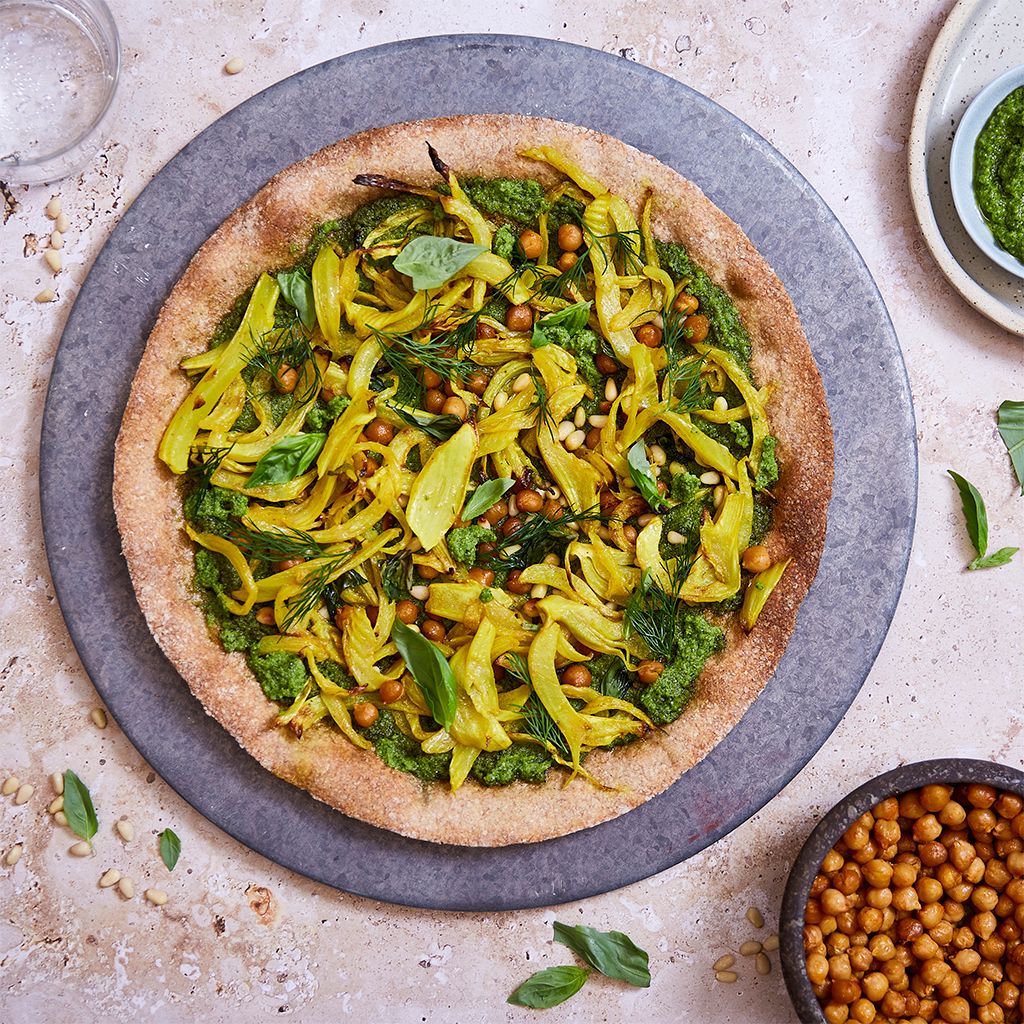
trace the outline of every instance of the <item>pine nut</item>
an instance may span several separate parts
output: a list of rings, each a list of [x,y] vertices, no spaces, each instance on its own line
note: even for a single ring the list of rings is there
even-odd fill
[[[651,513],[646,513],[637,517],[637,523],[642,528],[647,526],[657,517]]]
[[[679,461],[672,461],[669,466],[669,470],[672,475],[676,475],[685,471],[685,467]]]
[[[115,827],[116,831],[123,841],[130,842],[134,839],[135,835],[134,827],[131,821],[127,819],[117,820]]]
[[[574,430],[564,441],[565,448],[569,451],[575,451],[585,443],[586,435],[582,430]]]
[[[15,865],[21,858],[23,851],[23,847],[20,843],[15,845],[9,850],[4,859],[5,863],[9,866]]]
[[[732,967],[735,963],[735,957],[730,954],[725,954],[718,959],[713,965],[713,970],[717,972],[726,970]]]
[[[23,783],[18,789],[16,793],[14,803],[17,805],[23,805],[31,798],[34,792],[34,786],[28,783]]]
[[[719,485],[715,487],[713,494],[714,504],[717,509],[722,504],[726,496],[726,489],[724,485]]]
[[[38,303],[46,303],[55,301],[57,297],[55,291],[47,287],[37,294],[34,301]]]
[[[98,883],[101,888],[109,888],[117,884],[121,878],[121,874],[119,870],[112,868],[102,874]]]
[[[701,474],[700,478],[700,482],[708,486],[713,486],[721,483],[721,478],[718,472],[712,471],[708,471]]]
[[[574,432],[575,427],[573,421],[565,420],[558,425],[558,438],[560,442],[564,442],[570,434]]]
[[[134,884],[130,878],[125,877],[121,877],[117,884],[117,888],[119,893],[124,899],[129,900],[133,898],[135,894]]]
[[[553,566],[557,566],[561,564],[559,557],[553,552],[544,556],[542,563]]]
[[[779,949],[780,942],[778,934],[774,934],[765,939],[763,945],[763,949],[768,952],[775,951]]]
[[[519,375],[512,384],[512,391],[515,393],[520,393],[526,390],[531,385],[532,381],[531,375],[529,373],[525,372]]]
[[[655,444],[651,446],[650,452],[652,463],[657,466],[664,466],[667,461],[667,456],[665,450],[659,445]]]
[[[62,795],[64,791],[64,778],[63,773],[55,772],[50,777],[51,787],[56,795]]]
[[[666,539],[670,544],[683,544],[686,540],[686,536],[678,531],[668,531]]]
[[[82,840],[72,845],[69,849],[69,853],[74,856],[81,857],[91,856],[92,852],[92,846],[86,841]]]
[[[606,401],[614,401],[618,394],[618,388],[614,378],[610,377],[606,381],[604,393]]]
[[[599,537],[604,541],[609,543],[613,540],[611,532],[606,526],[599,526],[597,532]]]
[[[547,586],[543,584],[536,584],[531,588],[530,597],[534,599],[541,599],[547,596],[548,590]]]
[[[44,252],[44,259],[51,271],[55,274],[59,273],[62,268],[62,259],[60,253],[54,249],[49,249]]]
[[[411,630],[418,633],[421,632],[419,624],[412,623],[407,627]]]
[[[168,899],[167,893],[161,890],[153,889],[147,889],[144,894],[146,899],[155,906],[161,906],[167,903]]]
[[[225,73],[232,76],[237,74],[244,70],[245,64],[241,58],[236,57],[227,61],[227,62],[224,66]]]
[[[741,956],[747,957],[759,954],[762,950],[762,944],[756,940],[748,940],[741,944],[738,950]]]
[[[508,395],[504,392],[499,392],[495,397],[492,404],[495,411],[500,411],[509,401]]]
[[[55,814],[59,811],[62,811],[64,806],[64,797],[62,795],[55,798],[48,806],[48,811],[51,815]]]
[[[758,974],[764,976],[768,975],[771,971],[771,962],[767,955],[763,952],[758,954],[755,960],[755,968]]]
[[[602,428],[608,423],[608,415],[604,414],[593,414],[587,418],[590,426],[597,428]]]
[[[745,915],[747,920],[756,928],[762,928],[764,925],[764,919],[760,910],[755,907],[749,907]]]
[[[413,598],[420,601],[425,601],[429,598],[430,594],[429,586],[420,584],[422,585],[416,585],[410,588],[410,593]]]
[[[51,248],[57,250],[62,249],[64,244],[63,234],[59,230],[55,230],[50,234],[49,243]]]
[[[52,220],[56,220],[62,212],[62,202],[60,196],[53,196],[46,205],[45,210],[46,216]]]
[[[2,792],[3,796],[9,796],[17,791],[21,784],[19,777],[15,776],[11,776],[4,781],[1,792]]]
[[[729,970],[715,972],[716,980],[722,983],[729,984],[735,983],[738,979],[737,973]]]
[[[60,212],[56,218],[56,229],[63,234],[67,232],[70,226],[70,222],[68,217],[65,212]]]
[[[578,406],[575,413],[573,421],[575,426],[578,428],[582,428],[586,422],[586,413],[582,406]]]
[[[55,823],[60,826],[67,826],[68,822],[65,814],[63,810],[62,810],[55,813],[53,816]]]
[[[713,405],[713,409],[718,412],[723,412],[728,410],[728,402],[726,398],[721,396],[715,398]]]
[[[94,708],[90,713],[90,718],[94,725],[101,730],[107,728],[107,715],[103,708]]]

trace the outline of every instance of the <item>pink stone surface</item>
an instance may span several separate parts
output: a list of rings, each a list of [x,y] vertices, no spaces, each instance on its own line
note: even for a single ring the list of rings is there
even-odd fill
[[[794,1021],[777,964],[766,978],[741,957],[736,985],[716,984],[709,964],[754,934],[743,913],[752,904],[764,910],[770,934],[791,859],[820,813],[864,779],[901,762],[939,755],[977,756],[1024,764],[1024,558],[1002,569],[965,574],[970,552],[948,466],[970,478],[987,498],[993,548],[1024,542],[1024,508],[994,426],[995,407],[1005,398],[1024,399],[1023,343],[973,312],[945,283],[918,233],[907,194],[905,146],[918,79],[949,2],[822,4],[794,0],[566,5],[496,1],[485,4],[210,2],[114,0],[125,65],[118,110],[101,154],[77,180],[11,192],[18,206],[0,229],[0,548],[9,573],[0,608],[0,779],[15,774],[37,789],[22,807],[0,799],[0,852],[20,842],[26,851],[15,866],[0,865],[0,1021],[14,1023],[60,1020],[245,1023],[254,1020],[429,1022],[526,1021],[535,1012],[506,1006],[505,995],[538,967],[572,962],[567,949],[550,943],[552,919],[624,930],[651,953],[653,986],[641,991],[599,978],[543,1019],[550,1022],[643,1020],[766,1024]],[[577,41],[653,66],[717,100],[771,140],[817,188],[851,233],[882,290],[906,355],[918,420],[921,480],[916,540],[904,594],[880,657],[854,706],[812,763],[762,813],[699,856],[643,883],[563,908],[491,915],[426,913],[355,899],[284,871],[235,843],[185,805],[148,767],[112,722],[101,732],[88,717],[99,700],[74,654],[52,592],[42,544],[37,489],[39,427],[48,374],[65,317],[91,261],[125,207],[173,153],[222,113],[279,78],[341,53],[418,34],[498,30]],[[73,836],[48,818],[49,774],[69,765],[88,778],[102,819],[93,858],[69,857]],[[58,194],[71,223],[62,253],[65,269],[54,279],[39,253],[52,226],[43,207]],[[171,875],[158,859],[156,834],[169,825],[182,837],[182,860]],[[136,882],[132,901],[96,884],[109,866]],[[135,824],[136,838],[126,845],[113,830],[123,815]],[[159,909],[142,899],[148,886],[166,890],[170,900]],[[235,55],[247,62],[243,73],[229,78],[221,69]],[[42,306],[32,300],[44,287],[55,287],[59,300]]]

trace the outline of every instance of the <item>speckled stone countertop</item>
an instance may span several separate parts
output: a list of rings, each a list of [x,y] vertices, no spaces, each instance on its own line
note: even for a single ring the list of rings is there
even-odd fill
[[[970,552],[948,466],[970,478],[986,496],[994,547],[1024,541],[1024,510],[994,425],[994,409],[1005,397],[1024,398],[1024,345],[977,315],[948,288],[917,233],[907,192],[905,145],[916,85],[949,2],[818,5],[805,0],[570,6],[506,2],[440,7],[410,3],[170,2],[143,4],[119,0],[111,4],[121,32],[125,65],[119,104],[102,151],[85,172],[52,188],[13,189],[14,208],[0,230],[0,521],[0,542],[10,581],[0,601],[0,779],[14,774],[36,788],[28,801],[0,800],[0,854],[22,843],[21,860],[0,870],[0,1021],[13,1023],[60,1020],[248,1022],[288,1014],[301,1021],[469,1022],[532,1019],[534,1012],[505,1006],[506,993],[538,967],[570,962],[567,950],[550,942],[554,910],[485,915],[425,913],[356,899],[290,874],[241,847],[195,813],[158,779],[112,722],[101,730],[89,717],[99,702],[69,642],[49,581],[37,506],[38,436],[47,379],[66,314],[88,267],[127,203],[178,149],[226,110],[275,80],[340,53],[417,34],[495,30],[567,39],[646,63],[708,94],[761,132],[788,157],[832,206],[863,254],[886,299],[906,356],[917,414],[921,470],[917,533],[904,595],[878,661],[851,711],[811,764],[755,818],[691,861],[626,889],[558,909],[558,919],[627,931],[651,953],[653,984],[645,991],[598,979],[544,1020],[589,1022],[633,1019],[760,1024],[794,1021],[778,967],[762,978],[745,959],[736,985],[716,984],[709,964],[747,938],[770,934],[790,861],[820,813],[864,779],[901,762],[934,755],[977,756],[1024,764],[1024,640],[1024,560],[994,571],[964,573]],[[96,857],[70,857],[72,835],[49,818],[50,772],[80,766],[103,813]],[[54,278],[38,252],[52,226],[43,209],[57,193],[69,218],[62,272]],[[168,876],[157,855],[156,834],[169,825],[183,838],[181,864]],[[136,883],[131,901],[96,883],[113,866]],[[770,923],[759,933],[743,917],[747,906],[761,907]],[[136,837],[127,844],[112,829],[122,816],[134,822]],[[148,886],[168,892],[167,904],[156,908],[141,897]],[[222,65],[237,55],[247,66],[231,78]],[[44,287],[56,288],[56,303],[32,302]]]

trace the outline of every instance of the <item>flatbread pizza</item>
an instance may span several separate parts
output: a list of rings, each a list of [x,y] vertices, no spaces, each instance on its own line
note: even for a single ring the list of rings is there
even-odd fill
[[[832,436],[822,383],[791,301],[777,277],[736,224],[671,168],[611,137],[565,123],[523,116],[485,115],[394,125],[350,137],[282,171],[212,234],[167,299],[144,351],[115,449],[114,504],[131,577],[152,634],[205,708],[266,768],[351,816],[423,841],[486,846],[538,841],[596,825],[658,794],[706,755],[740,719],[777,667],[821,558],[833,468]]]

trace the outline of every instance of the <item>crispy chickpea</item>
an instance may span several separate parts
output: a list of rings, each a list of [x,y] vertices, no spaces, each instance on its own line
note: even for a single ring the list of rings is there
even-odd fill
[[[941,920],[929,930],[929,934],[940,947],[945,947],[951,942],[953,935],[953,925],[947,920]]]
[[[463,421],[467,420],[468,414],[468,408],[466,402],[459,396],[447,397],[441,408],[441,413],[445,415],[452,415]]]
[[[996,859],[991,859],[985,867],[984,879],[987,885],[997,890],[1002,890],[1011,879],[1011,875],[1006,864]]]
[[[970,924],[971,929],[976,936],[983,941],[991,937],[994,933],[997,926],[997,921],[994,914],[989,911],[983,911],[971,917]]]
[[[825,946],[830,957],[843,953],[847,953],[851,946],[850,937],[840,932],[836,932],[829,936]]]
[[[568,252],[574,252],[580,248],[583,242],[583,236],[582,231],[579,226],[571,223],[565,223],[560,226],[557,233],[557,243],[562,250]]]
[[[383,704],[390,704],[402,699],[405,693],[405,688],[400,680],[386,680],[378,690],[378,694]]]
[[[833,980],[830,993],[831,998],[834,1002],[842,1004],[851,1004],[861,997],[861,985],[851,977]]]
[[[521,570],[512,570],[508,575],[506,582],[505,587],[511,593],[520,595],[527,594],[532,588],[532,584],[520,580]]]
[[[943,921],[944,915],[944,909],[941,903],[934,902],[932,903],[927,903],[918,911],[917,916],[919,920],[926,929],[932,930]]]
[[[640,663],[637,668],[637,673],[640,683],[644,685],[650,685],[658,679],[664,670],[664,663],[654,660],[645,660]]]
[[[896,795],[883,800],[873,808],[872,812],[876,820],[883,820],[896,821],[899,816],[899,801]]]
[[[934,904],[943,898],[943,888],[940,882],[936,878],[930,877],[920,877],[915,885],[915,890],[923,904]],[[934,925],[926,925],[926,927],[931,927]],[[941,918],[941,907],[940,909],[940,920]]]
[[[293,393],[298,383],[299,376],[298,371],[292,367],[283,366],[274,381],[275,386],[277,390],[283,393]]]
[[[538,491],[531,489],[525,489],[516,496],[516,501],[518,509],[523,512],[530,513],[535,513],[541,511],[545,500]]]
[[[855,1021],[859,1024],[871,1024],[876,1019],[877,1013],[876,1008],[872,1002],[865,998],[859,998],[850,1006],[850,1019]]]
[[[273,563],[273,568],[276,573],[284,572],[299,565],[303,564],[305,560],[300,558],[293,559],[286,559]]]
[[[860,823],[856,822],[844,833],[844,838],[848,848],[855,851],[864,848],[868,843],[870,836],[869,830]]]
[[[862,875],[859,866],[854,863],[847,863],[840,872],[837,873],[834,879],[834,887],[846,896],[853,894],[859,889],[862,879]]]
[[[675,299],[673,303],[673,309],[677,312],[687,316],[694,314],[698,310],[699,303],[696,297],[691,294],[681,292]]]
[[[686,317],[683,324],[686,337],[691,343],[698,344],[703,343],[707,338],[710,328],[710,322],[708,318],[702,314],[695,314]]]
[[[823,937],[820,928],[815,925],[805,925],[802,932],[804,946],[805,950],[810,951],[814,949],[823,942]]]
[[[978,836],[988,835],[996,827],[997,821],[996,815],[989,809],[975,807],[967,814],[967,826]]]
[[[942,831],[942,826],[934,815],[930,813],[926,813],[916,820],[913,826],[912,833],[915,840],[920,843],[936,840]]]
[[[497,336],[497,330],[490,324],[478,320],[475,327],[475,336],[476,340],[481,340],[493,338]]]
[[[591,681],[591,671],[581,664],[576,663],[567,667],[563,672],[561,677],[561,681],[563,685],[579,688],[583,688],[589,686]]]
[[[880,930],[883,922],[883,912],[879,909],[867,906],[860,909],[857,914],[857,921],[860,927],[866,932],[872,933]]]
[[[423,636],[434,642],[439,642],[444,640],[446,636],[446,629],[442,623],[434,619],[427,619],[420,625],[420,630]]]
[[[905,1015],[906,1007],[906,1001],[903,994],[889,989],[885,993],[881,1001],[881,1008],[883,1013],[890,1018],[899,1018]]]
[[[472,371],[466,379],[466,389],[478,396],[482,396],[488,387],[490,380],[486,373],[482,371]]]
[[[629,524],[626,524],[622,529],[623,536],[628,544],[635,545],[638,535],[636,528]]]
[[[885,819],[877,820],[873,828],[873,833],[877,841],[884,847],[894,845],[899,842],[902,832],[897,820]]]
[[[920,844],[918,848],[918,855],[925,867],[935,867],[945,862],[948,857],[948,850],[940,841],[932,841]]]
[[[535,618],[539,616],[538,603],[538,599],[530,599],[522,606],[521,611],[524,616],[528,618]]]
[[[819,985],[823,983],[828,979],[829,967],[828,961],[825,956],[817,953],[813,953],[807,957],[806,966],[808,977],[812,984]]]
[[[441,387],[443,382],[442,378],[433,370],[424,366],[420,372],[420,381],[424,388],[429,389],[436,389]]]
[[[969,1024],[970,1018],[970,1005],[964,997],[956,996],[943,1000],[939,1005],[939,1013],[942,1019],[950,1024]]]
[[[504,499],[500,499],[486,511],[481,518],[485,520],[489,526],[493,527],[508,515],[508,504]]]
[[[992,888],[986,885],[978,885],[974,889],[971,895],[971,903],[980,911],[992,911],[995,907],[998,901],[998,893]]]
[[[861,983],[864,996],[876,1003],[881,1001],[889,989],[889,982],[885,975],[877,971],[865,975]]]
[[[941,823],[952,828],[958,828],[965,822],[967,813],[964,807],[956,801],[950,800],[938,813],[938,818]]]
[[[884,910],[892,905],[893,892],[888,886],[869,889],[865,897],[865,901],[868,906]]]
[[[882,962],[890,960],[896,956],[896,949],[891,939],[886,935],[877,935],[872,937],[869,941],[868,947],[877,961]]]
[[[750,546],[743,552],[742,559],[742,564],[743,568],[752,573],[759,573],[769,569],[772,563],[771,557],[766,547],[758,544]]]
[[[440,574],[439,570],[429,566],[421,565],[416,566],[416,570],[420,578],[424,580],[432,580],[437,578]]]
[[[446,399],[443,391],[433,388],[426,391],[424,399],[424,409],[428,412],[434,414],[440,413],[445,403]]]
[[[556,261],[556,267],[560,272],[565,273],[571,269],[578,262],[578,255],[574,252],[562,252]]]
[[[495,574],[493,570],[481,567],[477,567],[470,570],[468,574],[468,579],[475,581],[485,587],[489,587],[495,581]]]
[[[364,433],[367,440],[376,444],[386,445],[390,443],[394,436],[394,428],[392,424],[380,418],[376,418],[364,428]]]
[[[828,1024],[845,1024],[849,1019],[849,1006],[845,1004],[839,1004],[830,1002],[824,1008],[823,1013]]]
[[[518,530],[522,528],[523,523],[519,516],[507,518],[501,527],[501,534],[506,537],[510,536]]]
[[[373,725],[377,721],[379,714],[377,706],[369,702],[363,701],[355,704],[352,711],[353,718],[356,724],[362,728],[367,728]]]
[[[546,520],[553,520],[560,516],[563,512],[563,508],[557,499],[551,498],[545,502],[542,510],[542,514]]]
[[[903,942],[911,942],[923,934],[924,930],[924,926],[916,918],[910,917],[905,917],[898,921],[895,929],[897,937]]]
[[[991,786],[984,784],[968,784],[965,789],[965,794],[968,801],[973,807],[986,809],[992,807],[996,800],[997,796],[996,790]]]
[[[595,364],[598,371],[605,376],[611,376],[618,373],[621,367],[617,360],[601,352],[595,358]]]
[[[530,307],[524,304],[511,305],[506,312],[505,317],[505,322],[508,329],[512,331],[524,332],[530,330],[533,324],[533,313]]]
[[[537,259],[543,251],[544,243],[540,234],[535,231],[527,229],[523,231],[520,235],[518,240],[520,249],[524,257],[531,260]]]
[[[1008,819],[1013,819],[1024,810],[1024,798],[1014,794],[1004,792],[1000,794],[994,803],[993,807],[997,814],[1002,817]]]
[[[256,620],[261,624],[267,626],[271,626],[275,625],[276,620],[273,606],[267,605],[258,609],[255,615]]]
[[[902,888],[898,888],[893,891],[892,905],[896,910],[905,911],[915,911],[921,908],[920,901],[915,890],[909,886]]]
[[[404,599],[399,601],[396,606],[396,615],[400,621],[407,625],[415,622],[419,615],[419,606],[411,600]]]
[[[940,984],[949,972],[951,967],[943,960],[938,958],[930,958],[922,962],[918,970],[918,975],[927,985],[936,985]]]
[[[921,787],[919,798],[922,805],[928,812],[937,813],[948,803],[952,795],[953,790],[951,786],[936,784],[932,784]]]
[[[662,338],[662,332],[656,325],[648,323],[641,326],[635,331],[635,335],[638,342],[643,345],[650,348],[656,348],[661,344]]]
[[[903,861],[899,861],[894,865],[891,885],[896,889],[902,889],[913,885],[917,881],[918,869],[914,864]]]
[[[947,972],[936,986],[936,995],[941,998],[951,998],[959,995],[961,991],[961,980],[959,974],[949,969],[947,964]]]
[[[871,952],[864,946],[855,945],[850,948],[848,955],[852,969],[856,972],[862,974],[871,967],[873,959]]]

